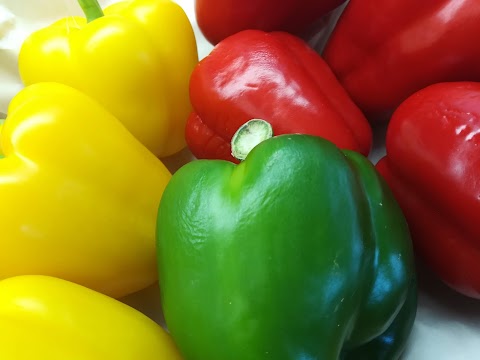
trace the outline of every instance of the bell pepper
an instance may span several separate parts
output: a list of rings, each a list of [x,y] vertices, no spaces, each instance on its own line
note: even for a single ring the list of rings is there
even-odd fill
[[[480,83],[472,82],[436,83],[417,92],[402,103],[394,113],[388,126],[386,140],[386,149],[387,155],[378,162],[377,168],[389,184],[402,208],[411,229],[414,246],[419,258],[447,284],[458,292],[471,297],[480,299],[480,225],[479,221],[480,205],[480,160],[478,155],[480,147]]]
[[[196,42],[192,27],[183,9],[177,4],[169,0],[132,0],[118,2],[102,10],[96,0],[78,0],[87,17],[69,17],[62,19],[47,27],[34,32],[24,41],[19,54],[19,71],[23,82],[27,85],[39,82],[59,82],[81,90],[98,101],[117,118],[151,151],[159,157],[165,157],[185,148],[184,127],[191,109],[188,92],[189,77],[198,60]]]
[[[476,0],[464,0],[460,1],[448,0],[395,0],[391,1],[373,0],[350,0],[336,25],[323,53],[325,59],[355,102],[372,122],[388,121],[392,112],[403,101],[415,92],[434,83],[450,81],[480,81],[480,49],[476,46],[472,46],[480,33],[480,2]]]
[[[320,56],[299,38],[284,32],[275,32],[269,33],[258,30],[245,30],[229,37],[221,42],[195,67],[190,80],[190,97],[194,110],[188,120],[186,128],[186,140],[191,151],[198,158],[222,159],[236,162],[231,153],[230,142],[236,130],[244,123],[253,118],[266,119],[272,126],[275,134],[302,133],[324,137],[340,147],[357,151],[365,155],[369,154],[372,144],[372,130],[367,120],[349,97]]]
[[[392,194],[369,160],[356,152],[338,149],[334,144],[320,137],[298,134],[276,136],[251,146],[269,135],[260,119],[246,122],[232,139],[233,152],[240,159],[247,157],[239,165],[220,160],[196,160],[185,165],[172,176],[160,203],[157,226],[157,246],[162,305],[167,325],[185,360],[251,360],[398,359],[404,348],[416,314],[416,286],[411,241],[406,221]]]
[[[3,124],[5,120],[6,119],[0,119],[0,134],[1,134],[3,126]],[[0,159],[4,157],[3,151],[0,145]]]
[[[156,281],[155,237],[156,215],[162,193],[171,176],[164,164],[131,135],[122,124],[95,101],[77,90],[58,83],[40,83],[23,88],[12,100],[1,134],[0,141],[5,157],[0,160],[0,226],[2,233],[0,240],[0,279],[25,274],[54,276],[77,283],[114,297],[120,297],[143,289]]]
[[[266,31],[286,31],[307,39],[313,35],[318,27],[318,23],[322,24],[322,18],[347,0],[284,0],[280,1],[272,0],[245,0],[240,3],[235,0],[195,0],[195,13],[198,26],[202,33],[209,42],[215,45],[227,37],[243,30],[254,29]]]
[[[28,360],[37,359],[60,360],[70,359],[81,360],[103,360],[107,359],[126,360],[180,360],[181,358],[170,336],[156,323],[138,311],[116,300],[74,283],[48,276],[26,276],[11,277],[0,282],[0,358],[6,360]]]

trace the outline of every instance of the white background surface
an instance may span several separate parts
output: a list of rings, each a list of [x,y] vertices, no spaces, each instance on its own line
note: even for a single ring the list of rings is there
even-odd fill
[[[418,266],[420,289],[418,313],[408,347],[402,360],[480,360],[480,300],[469,299],[453,292],[440,282],[426,270]],[[82,15],[75,0],[0,0],[0,112],[6,112],[9,101],[21,87],[17,69],[17,60],[18,50],[23,40],[31,31],[47,25],[59,18],[70,15]],[[162,322],[158,286],[153,286],[122,300],[143,312],[157,321]],[[205,57],[212,48],[202,36],[195,23],[193,8],[193,0],[176,0],[184,9],[191,20],[197,37],[200,58]],[[375,147],[370,157],[374,163],[384,152],[383,143],[385,127],[375,129]],[[190,157],[187,150],[177,156],[166,161],[172,172]],[[99,1],[104,6],[116,0]]]

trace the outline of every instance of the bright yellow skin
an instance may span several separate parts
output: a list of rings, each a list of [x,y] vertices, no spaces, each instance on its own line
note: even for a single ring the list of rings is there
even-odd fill
[[[21,276],[0,281],[0,359],[7,360],[180,360],[181,358],[170,336],[156,323],[138,311],[116,300],[76,284],[52,277],[36,276]]]
[[[156,281],[155,232],[157,209],[165,187],[171,176],[164,164],[131,135],[122,124],[96,102],[79,91],[58,83],[40,83],[25,88],[11,101],[7,117],[0,135],[0,144],[6,156],[0,162],[0,250],[0,279],[23,274],[51,275],[75,282],[114,297],[119,297],[141,290]]]
[[[5,120],[1,119],[0,120],[0,133],[1,135],[3,125],[3,121]],[[0,157],[1,159],[4,155],[3,156],[3,151],[1,147],[1,143],[0,145]]]
[[[196,42],[191,24],[183,9],[177,4],[169,0],[132,0],[114,4],[104,10],[105,15],[89,23],[83,17],[68,17],[34,33],[24,42],[19,55],[19,69],[22,80],[27,85],[44,81],[60,82],[79,89],[99,101],[113,114],[148,148],[160,158],[177,152],[185,147],[184,128],[191,109],[188,90],[191,72],[198,61]]]

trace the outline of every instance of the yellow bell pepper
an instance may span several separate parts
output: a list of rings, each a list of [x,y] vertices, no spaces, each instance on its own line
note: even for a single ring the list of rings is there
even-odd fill
[[[114,297],[120,297],[137,291],[148,286],[156,281],[155,232],[157,208],[166,185],[172,176],[161,161],[145,148],[122,124],[95,101],[77,90],[59,83],[39,83],[22,89],[11,101],[7,117],[0,135],[0,143],[5,155],[0,161],[0,230],[0,279],[18,275],[49,275],[75,282]]]
[[[33,33],[23,43],[19,55],[19,71],[24,84],[28,85],[39,82],[60,82],[78,89],[96,99],[117,118],[150,150],[158,157],[165,157],[177,152],[185,147],[184,128],[191,109],[189,98],[189,79],[194,67],[198,62],[197,46],[192,26],[183,9],[177,4],[169,0],[132,0],[115,3],[102,11],[96,0],[78,0],[87,17],[68,17]]]
[[[0,135],[3,127],[3,124],[5,120],[6,119],[0,119]],[[0,159],[4,157],[2,148],[1,147],[0,145]]]
[[[0,281],[0,359],[7,360],[181,360],[180,355],[172,339],[160,326],[140,312],[121,302],[79,285],[53,277],[37,276],[18,276]]]

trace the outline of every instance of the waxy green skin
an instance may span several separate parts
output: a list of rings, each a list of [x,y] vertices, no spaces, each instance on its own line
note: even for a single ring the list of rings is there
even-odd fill
[[[238,165],[220,160],[198,160],[187,164],[174,174],[162,197],[159,211],[157,234],[159,272],[163,308],[167,326],[186,360],[276,360],[397,359],[403,350],[416,314],[416,284],[410,235],[403,215],[385,184],[367,159],[355,152],[341,151],[328,141],[308,135],[281,135],[265,141],[254,148],[245,161]]]

